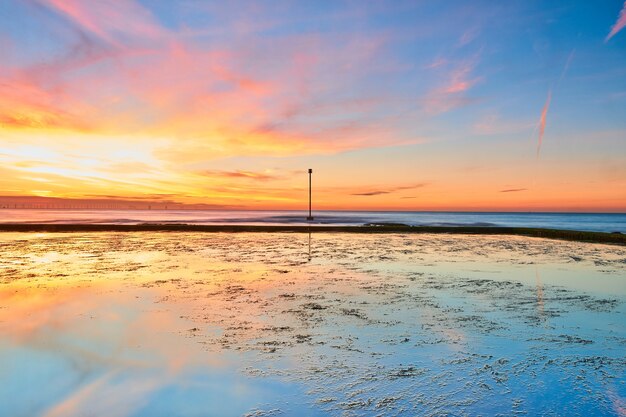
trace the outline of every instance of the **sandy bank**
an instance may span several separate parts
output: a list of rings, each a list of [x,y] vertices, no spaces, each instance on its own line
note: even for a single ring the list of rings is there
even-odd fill
[[[154,231],[193,232],[259,233],[267,232],[329,233],[410,233],[449,234],[480,235],[512,235],[555,239],[573,241],[622,245],[626,245],[626,235],[618,233],[610,233],[534,228],[495,227],[469,227],[417,226],[395,225],[359,226],[308,226],[286,225],[204,225],[182,224],[135,224],[131,225],[109,224],[58,224],[33,223],[29,224],[0,224],[0,232],[131,232]]]

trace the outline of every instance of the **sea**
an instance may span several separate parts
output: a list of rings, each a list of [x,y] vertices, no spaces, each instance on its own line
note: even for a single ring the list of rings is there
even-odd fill
[[[225,224],[266,225],[303,225],[312,224],[320,226],[329,225],[363,225],[373,223],[398,223],[416,226],[460,226],[525,227],[588,231],[626,233],[626,213],[580,213],[526,212],[469,212],[389,211],[313,211],[313,221],[307,221],[308,211],[272,211],[176,210],[106,210],[32,209],[0,209],[0,223],[37,223],[60,224],[66,223],[89,224],[142,224],[147,223],[170,224],[195,224],[202,225]]]

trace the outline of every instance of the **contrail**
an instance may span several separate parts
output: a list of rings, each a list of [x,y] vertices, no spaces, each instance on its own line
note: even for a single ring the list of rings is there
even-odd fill
[[[539,156],[545,130],[547,113],[550,105],[551,100],[552,92],[553,91],[549,90],[547,99],[542,111],[539,124],[539,135],[537,149],[536,157],[538,158]]]
[[[562,72],[558,82],[560,84],[564,78],[567,72],[574,57],[576,49],[572,49],[572,50],[568,56]]]
[[[625,27],[626,27],[626,2],[625,0],[622,10],[621,10],[618,18],[614,25],[612,27],[610,32],[605,39],[605,43],[607,42],[620,31]]]
[[[548,92],[548,96],[543,108],[538,126],[539,131],[539,135],[536,156],[539,157],[540,151],[542,144],[545,130],[547,113],[550,105],[552,93],[552,88]],[[570,66],[575,54],[575,49],[573,49],[568,56],[562,71],[560,77],[557,82],[555,88],[559,86],[564,78]],[[533,131],[533,135],[536,130],[537,128]]]

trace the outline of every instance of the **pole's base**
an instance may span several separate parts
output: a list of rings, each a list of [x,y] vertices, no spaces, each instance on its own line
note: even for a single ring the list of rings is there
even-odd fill
[[[315,219],[313,218],[315,217],[309,216],[306,218],[307,221],[311,221]]]

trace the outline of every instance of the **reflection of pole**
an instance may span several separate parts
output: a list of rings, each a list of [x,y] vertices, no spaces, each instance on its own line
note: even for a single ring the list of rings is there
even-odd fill
[[[308,239],[308,260],[310,263],[311,259],[311,232],[309,228]]]
[[[312,173],[312,169],[308,169],[309,179],[309,215],[307,218],[309,221],[314,219],[312,216],[312,202],[311,204],[312,198],[311,199],[312,194],[312,179],[311,181]]]
[[[536,266],[535,265],[536,284],[537,306],[537,311],[540,319],[545,319],[544,312],[544,301],[543,286],[541,280],[540,275]]]

